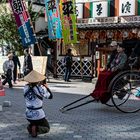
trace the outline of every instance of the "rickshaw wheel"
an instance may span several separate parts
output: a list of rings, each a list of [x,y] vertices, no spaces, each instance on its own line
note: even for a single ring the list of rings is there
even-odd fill
[[[112,95],[111,98],[112,102],[117,109],[122,112],[127,113],[134,113],[140,110],[140,95],[138,98],[137,94],[140,93],[140,73],[137,71],[125,71],[116,75],[111,82],[110,91]]]

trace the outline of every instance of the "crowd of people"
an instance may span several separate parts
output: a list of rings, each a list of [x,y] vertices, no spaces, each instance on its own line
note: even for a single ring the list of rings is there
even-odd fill
[[[17,71],[21,72],[21,65],[18,57],[15,52],[16,51],[10,51],[7,56],[8,58],[3,64],[3,69],[4,75],[3,73],[2,77],[4,80],[3,79],[2,83],[4,86],[7,82],[9,86],[9,88],[11,88],[13,87],[13,83],[16,84],[17,77],[18,73],[17,75],[18,72]],[[33,70],[32,59],[29,53],[29,51],[30,50],[26,49],[24,51],[24,56],[23,71],[22,69],[24,76],[25,76],[30,72]]]

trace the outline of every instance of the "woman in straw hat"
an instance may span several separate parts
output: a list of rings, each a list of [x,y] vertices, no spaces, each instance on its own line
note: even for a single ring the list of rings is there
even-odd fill
[[[4,86],[8,81],[9,87],[10,88],[12,88],[13,87],[12,82],[12,75],[14,68],[14,63],[12,59],[13,59],[13,55],[11,53],[9,54],[8,55],[8,60],[6,60],[3,64],[3,70],[5,74],[5,78],[3,82],[2,83]]]
[[[24,87],[24,95],[26,106],[26,117],[27,119],[30,123],[27,128],[27,129],[29,133],[32,137],[36,137],[38,133],[39,134],[48,133],[50,129],[49,123],[48,122],[46,118],[45,119],[45,114],[42,108],[43,102],[43,97],[48,99],[52,99],[53,96],[50,90],[45,83],[44,85],[43,82],[47,78],[43,75],[34,70],[32,70],[29,74],[24,77],[24,80],[29,83]]]

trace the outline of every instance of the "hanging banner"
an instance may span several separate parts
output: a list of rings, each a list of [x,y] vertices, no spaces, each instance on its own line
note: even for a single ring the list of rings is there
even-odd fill
[[[137,3],[136,2],[138,1],[134,0],[119,0],[119,16],[127,16],[136,15],[136,11],[137,5],[136,6]]]
[[[22,44],[24,47],[28,46],[32,44],[35,44],[36,42],[35,34],[33,32],[33,27],[32,29],[29,17],[29,14],[26,8],[25,2],[22,0],[9,0],[13,13],[15,17],[16,22],[18,29],[19,32],[21,37],[22,43]]]
[[[59,11],[58,4],[57,0],[45,0],[46,13],[47,17],[48,25],[48,30],[49,38],[52,39],[58,39],[62,38],[62,31],[60,17]]]
[[[97,2],[93,2],[93,11],[92,12],[93,18],[96,17],[108,17],[108,2],[106,1],[100,1],[102,2],[99,1]]]
[[[62,28],[62,32],[65,45],[66,44],[73,43],[77,43],[77,37],[76,22],[76,11],[75,4],[75,0],[60,0],[60,4],[61,16]]]

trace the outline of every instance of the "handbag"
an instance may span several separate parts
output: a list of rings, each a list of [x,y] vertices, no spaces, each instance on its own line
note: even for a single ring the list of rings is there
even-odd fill
[[[5,74],[2,74],[1,77],[3,79],[7,78],[6,77]]]
[[[20,69],[19,68],[18,79],[20,79],[24,77],[23,74],[22,74]]]

